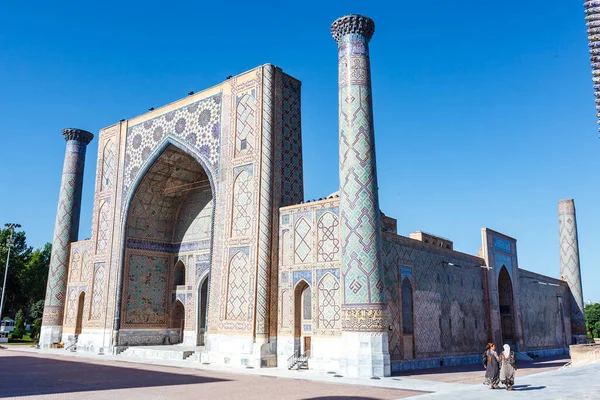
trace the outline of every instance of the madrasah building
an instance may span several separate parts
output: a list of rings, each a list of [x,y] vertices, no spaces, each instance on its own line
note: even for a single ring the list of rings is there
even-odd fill
[[[520,269],[515,239],[487,228],[481,230],[482,245],[478,255],[457,252],[450,240],[418,231],[404,237],[397,233],[396,220],[380,212],[374,140],[369,43],[374,33],[374,21],[364,16],[350,15],[337,19],[330,28],[338,47],[339,85],[339,191],[318,201],[303,201],[301,111],[301,82],[269,63],[229,79],[220,84],[150,112],[100,130],[91,239],[78,240],[85,148],[95,135],[80,129],[64,129],[66,148],[40,342],[44,348],[61,341],[79,351],[119,354],[164,346],[165,351],[191,350],[199,361],[236,366],[289,368],[301,361],[310,368],[337,371],[346,376],[389,376],[392,371],[477,362],[487,342],[510,343],[520,352],[550,355],[567,353],[569,344],[586,339],[574,203],[571,199],[559,202],[561,277],[557,279]]]

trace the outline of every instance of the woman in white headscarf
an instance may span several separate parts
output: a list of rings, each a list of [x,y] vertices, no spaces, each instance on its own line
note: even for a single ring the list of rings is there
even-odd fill
[[[508,344],[504,344],[503,351],[500,355],[500,363],[501,367],[500,372],[500,380],[505,386],[506,390],[514,390],[513,386],[514,384],[514,379],[516,368],[516,361],[515,357],[514,352],[512,352]]]

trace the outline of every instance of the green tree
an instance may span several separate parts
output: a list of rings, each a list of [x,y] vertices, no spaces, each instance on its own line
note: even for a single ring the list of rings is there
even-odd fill
[[[43,313],[44,305],[44,299],[39,300],[34,302],[30,302],[30,306],[29,306],[27,314],[29,322],[30,321],[34,321],[42,317]]]
[[[36,319],[35,320],[31,328],[31,338],[35,340],[39,339],[39,335],[41,330],[42,319],[41,317]]]
[[[25,324],[23,312],[19,310],[16,315],[16,318],[14,330],[10,336],[14,339],[21,339],[25,333]]]
[[[600,303],[593,304],[589,304],[584,307],[584,311],[586,322],[587,329],[588,333],[592,338],[596,337],[600,337],[600,330],[599,332],[600,324]]]
[[[26,317],[27,321],[31,322],[40,317],[43,310],[43,301],[45,297],[46,286],[49,268],[51,252],[51,244],[47,242],[42,249],[37,249],[32,252],[29,259],[18,273],[18,277],[19,285],[24,295],[27,299]]]
[[[20,272],[28,262],[32,252],[32,248],[27,246],[25,232],[21,231],[15,231],[13,236],[14,240],[14,244],[11,251],[6,286],[6,292],[4,298],[4,306],[1,317],[16,315],[17,311],[25,307],[28,299],[21,287],[19,280],[19,276]],[[0,286],[3,282],[8,251],[7,244],[10,233],[10,229],[0,229]]]

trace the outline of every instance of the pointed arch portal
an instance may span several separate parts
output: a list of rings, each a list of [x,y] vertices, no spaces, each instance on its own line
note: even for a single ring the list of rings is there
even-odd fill
[[[502,339],[503,343],[515,343],[515,330],[513,288],[510,276],[505,266],[502,266],[498,278],[498,285],[499,305],[501,324]]]
[[[200,163],[192,156],[173,144],[168,144],[154,160],[139,180],[127,205],[124,232],[123,287],[122,292],[120,329],[162,331],[161,335],[155,335],[144,340],[145,344],[163,344],[183,342],[185,332],[189,335],[185,342],[194,345],[202,325],[188,322],[185,329],[185,308],[196,303],[196,297],[202,294],[195,291],[197,277],[196,272],[198,260],[211,260],[212,222],[214,210],[213,189],[209,175]],[[127,338],[120,335],[120,344],[127,344]]]

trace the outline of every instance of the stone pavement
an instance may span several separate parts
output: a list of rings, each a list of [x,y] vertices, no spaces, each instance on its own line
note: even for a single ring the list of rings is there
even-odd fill
[[[251,400],[278,399],[335,400],[340,399],[389,400],[414,396],[423,393],[414,391],[311,381],[300,379],[281,379],[276,377],[249,373],[239,374],[205,370],[120,362],[112,360],[103,361],[81,357],[68,357],[64,355],[39,354],[14,350],[0,350],[0,398],[53,399],[145,399],[238,399]]]
[[[482,384],[476,386],[464,387],[457,386],[455,390],[439,393],[434,393],[421,396],[418,399],[442,399],[479,400],[483,398],[488,399],[566,399],[570,400],[591,399],[600,399],[600,362],[579,367],[557,370],[521,377],[518,370],[515,380],[515,391],[507,392],[504,388],[493,390]]]
[[[199,393],[206,393],[212,399],[324,399],[392,399],[412,396],[467,400],[472,398],[509,396],[513,398],[533,398],[600,399],[600,380],[590,378],[600,376],[600,362],[589,366],[555,371],[567,361],[563,359],[545,360],[521,365],[517,373],[516,391],[492,390],[481,384],[483,373],[479,366],[466,366],[407,372],[401,375],[376,380],[339,377],[313,370],[289,371],[285,369],[247,369],[206,365],[197,362],[162,360],[142,360],[138,358],[108,355],[100,356],[87,353],[73,353],[62,350],[40,350],[19,348],[0,352],[0,397],[41,395],[45,398],[72,396],[88,399],[103,398],[126,398],[142,396],[150,398],[202,398]],[[18,368],[29,372],[26,384],[13,376],[6,364],[7,358],[15,361],[14,356],[23,365]],[[3,393],[6,386],[18,392]],[[30,366],[44,364],[44,369]]]

